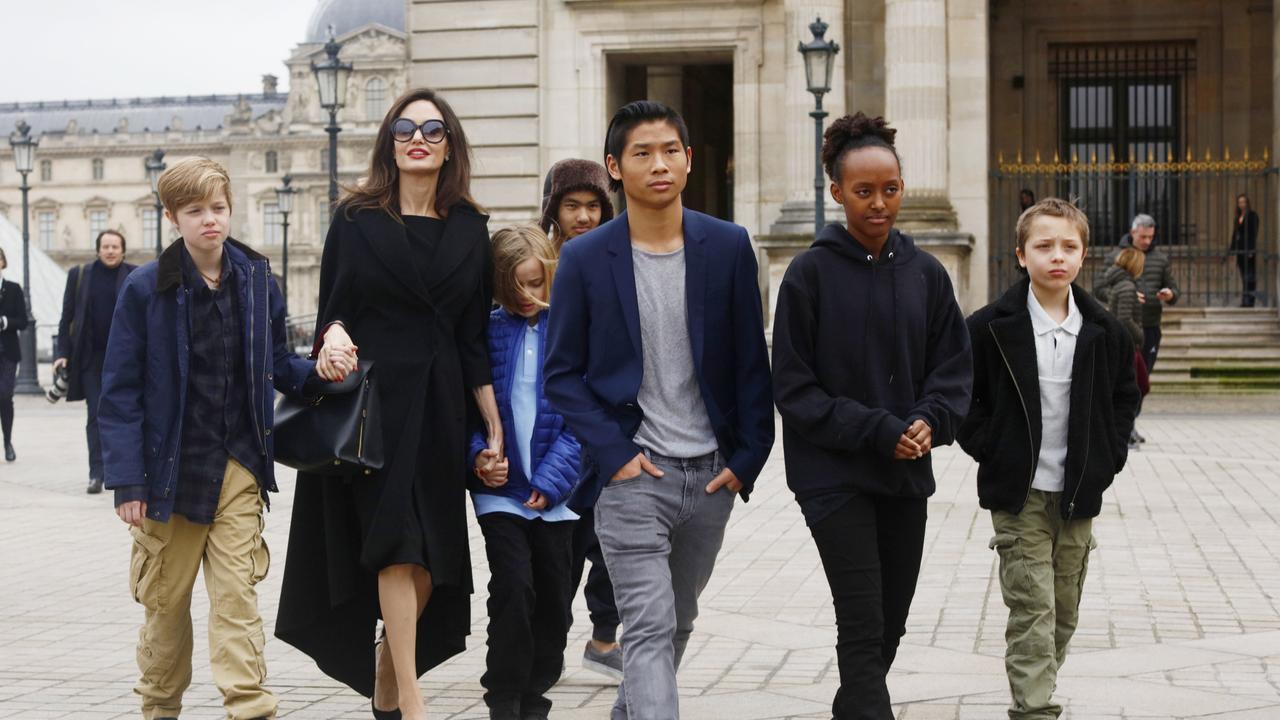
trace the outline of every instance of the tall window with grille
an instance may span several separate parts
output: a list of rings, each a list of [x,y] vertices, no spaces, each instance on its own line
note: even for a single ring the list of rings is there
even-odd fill
[[[104,179],[104,160],[100,158],[95,158],[91,160],[92,177],[94,181],[99,181]]]
[[[278,155],[277,151],[266,151],[264,163],[266,173],[273,174],[278,172]]]
[[[51,210],[44,210],[36,212],[37,237],[41,248],[45,250],[53,250],[56,231],[56,225],[55,212]]]
[[[1059,91],[1059,151],[1063,160],[1089,164],[1115,162],[1159,163],[1179,159],[1189,140],[1189,109],[1194,107],[1196,55],[1194,42],[1173,42],[1051,45],[1049,74],[1057,80]],[[1127,231],[1132,216],[1142,211],[1155,217],[1165,243],[1180,244],[1189,231],[1179,219],[1179,194],[1174,179],[1164,174],[1112,173],[1073,174],[1060,192],[1080,198],[1099,244],[1113,244]]]
[[[158,215],[154,207],[149,207],[142,210],[142,241],[148,244],[154,242],[157,230]]]
[[[264,245],[280,245],[282,236],[282,227],[281,225],[282,217],[277,203],[265,203],[263,206],[263,241]]]
[[[89,221],[90,239],[91,241],[97,237],[99,233],[108,229],[109,217],[108,211],[104,209],[91,209],[89,212]]]
[[[39,165],[40,179],[43,182],[49,182],[53,180],[52,163],[50,160],[42,160]]]
[[[370,121],[380,121],[387,109],[388,95],[387,84],[381,77],[374,77],[369,79],[365,86],[365,109],[366,119]]]

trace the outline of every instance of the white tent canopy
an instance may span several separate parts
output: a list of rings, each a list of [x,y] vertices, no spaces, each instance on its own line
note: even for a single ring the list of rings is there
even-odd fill
[[[30,282],[35,291],[31,293],[32,311],[37,323],[37,337],[38,357],[47,358],[51,356],[53,336],[56,332],[61,313],[67,274],[58,264],[36,246],[33,240],[30,251],[32,265]],[[0,245],[8,261],[8,267],[0,272],[5,280],[23,284],[23,259],[21,230],[0,215]]]

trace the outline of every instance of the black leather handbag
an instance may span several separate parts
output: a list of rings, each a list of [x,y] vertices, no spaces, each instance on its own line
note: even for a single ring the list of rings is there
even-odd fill
[[[300,471],[329,476],[369,475],[383,467],[385,461],[380,406],[372,361],[360,361],[358,368],[341,381],[324,385],[319,396],[311,402],[284,397],[276,405],[274,428],[276,461]]]

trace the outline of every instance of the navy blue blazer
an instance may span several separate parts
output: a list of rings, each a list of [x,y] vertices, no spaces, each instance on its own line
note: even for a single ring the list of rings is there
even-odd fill
[[[553,287],[544,370],[544,391],[584,448],[579,482],[569,506],[581,510],[593,506],[604,484],[641,450],[633,440],[643,414],[637,400],[643,369],[640,323],[628,219],[625,213],[564,245]],[[742,483],[745,501],[772,448],[774,437],[772,393],[755,256],[746,229],[688,209],[683,211],[686,264],[686,302],[693,358],[701,397],[689,399],[703,403],[728,466]]]

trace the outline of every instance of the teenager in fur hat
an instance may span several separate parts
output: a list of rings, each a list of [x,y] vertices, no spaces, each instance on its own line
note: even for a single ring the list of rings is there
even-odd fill
[[[608,176],[604,167],[597,162],[580,159],[566,159],[553,164],[544,181],[541,227],[551,239],[558,255],[564,242],[583,234],[613,218],[614,210],[607,192]],[[574,593],[582,582],[586,561],[591,561],[584,592],[592,625],[592,636],[584,648],[582,666],[618,681],[622,680],[622,650],[616,639],[620,622],[614,599],[613,588],[595,532],[593,510],[589,508],[582,511],[574,533],[571,580]]]
[[[591,230],[614,217],[614,209],[606,189],[608,185],[608,176],[604,167],[597,162],[580,159],[566,159],[555,163],[550,169],[544,182],[542,216],[539,224],[552,240],[557,252],[565,242]]]

